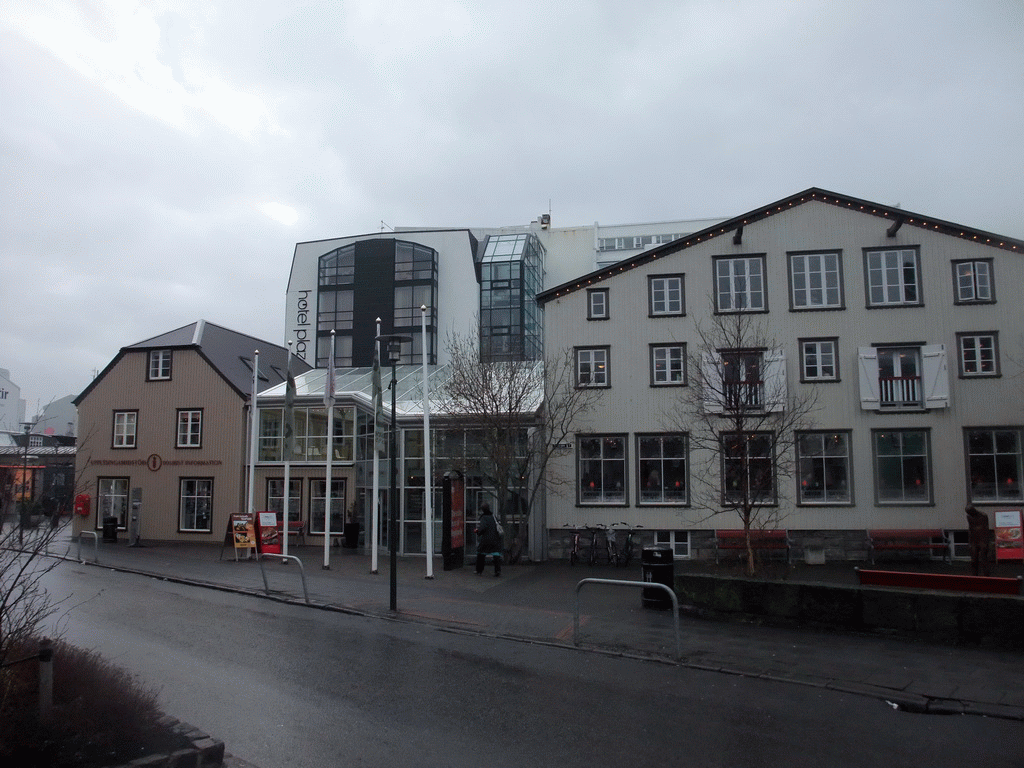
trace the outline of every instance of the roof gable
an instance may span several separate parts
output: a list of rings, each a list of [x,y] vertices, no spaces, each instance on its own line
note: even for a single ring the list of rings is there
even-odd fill
[[[804,191],[712,226],[675,241],[656,247],[632,257],[584,275],[538,294],[537,301],[542,304],[548,301],[585,288],[591,284],[701,243],[724,236],[740,237],[744,226],[781,213],[803,204],[814,201],[833,205],[890,221],[888,229],[893,234],[902,226],[916,227],[1015,253],[1024,253],[1024,241],[1003,236],[916,213],[900,208],[880,204],[813,187]]]

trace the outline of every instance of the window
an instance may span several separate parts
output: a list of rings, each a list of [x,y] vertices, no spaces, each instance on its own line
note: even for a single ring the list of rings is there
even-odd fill
[[[267,510],[275,512],[279,520],[283,519],[284,501],[284,478],[268,478],[267,483]],[[288,516],[290,521],[296,522],[302,519],[302,479],[289,478],[290,487]]]
[[[975,502],[990,502],[1019,503],[1022,499],[1021,481],[1022,471],[1022,430],[1018,428],[1000,429],[971,429],[966,431],[970,501]]]
[[[783,350],[724,350],[712,355],[705,355],[702,365],[705,408],[710,413],[765,412],[773,412],[785,410],[787,391],[785,356]]]
[[[326,505],[326,479],[312,479],[310,486],[310,532],[324,534],[325,530],[324,526]],[[344,478],[332,478],[331,509],[330,521],[331,527],[331,535],[342,535],[344,528],[344,519],[346,503],[346,486]]]
[[[168,349],[161,350],[153,350],[149,352],[149,360],[147,380],[151,381],[162,380],[170,380],[172,367],[172,351]]]
[[[125,529],[127,524],[127,514],[129,490],[129,478],[123,477],[99,477],[97,483],[97,528],[105,517],[116,517],[118,521],[118,528]]]
[[[177,429],[177,439],[176,448],[199,448],[202,444],[202,419],[203,411],[199,408],[189,410],[178,410]]]
[[[717,302],[716,309],[719,312],[766,311],[765,297],[764,256],[755,257],[717,258],[714,264]]]
[[[608,295],[608,289],[604,288],[600,289],[589,289],[587,293],[588,297],[588,319],[593,320],[603,320],[609,318]]]
[[[626,503],[626,439],[624,435],[608,435],[579,437],[577,441],[579,504],[614,504],[621,505]]]
[[[179,530],[183,532],[188,531],[197,531],[206,532],[211,531],[213,491],[213,478],[180,478],[179,507]]]
[[[654,316],[680,316],[685,314],[683,287],[683,275],[672,275],[670,276],[652,276],[648,278],[649,290],[649,315]]]
[[[861,403],[864,410],[885,410],[947,408],[949,403],[949,390],[948,369],[944,345],[914,345],[868,348],[859,348]]]
[[[865,261],[868,306],[921,305],[922,301],[919,282],[918,253],[916,249],[905,249],[901,250],[887,250],[865,251]]]
[[[965,377],[984,377],[1000,375],[998,360],[998,336],[996,331],[985,333],[957,333],[959,352],[960,376]]]
[[[875,430],[873,434],[873,446],[875,466],[876,500],[878,504],[931,503],[931,492],[929,446],[929,433],[925,430]]]
[[[114,414],[112,448],[135,448],[137,444],[137,427],[138,411],[116,411]]]
[[[688,504],[687,437],[684,433],[671,435],[642,435],[636,437],[638,469],[637,479],[639,486],[638,498],[640,504],[664,504],[683,505]]]
[[[839,381],[837,347],[838,340],[834,338],[827,339],[800,339],[801,367],[801,380],[806,382]]]
[[[852,504],[849,432],[808,432],[797,436],[798,476],[798,504]]]
[[[959,304],[970,303],[991,303],[995,302],[992,267],[992,260],[977,260],[973,261],[953,261],[953,274],[955,297],[955,303]]]
[[[773,450],[772,436],[767,433],[723,433],[721,437],[723,468],[723,503],[729,505],[774,503],[775,497]]]
[[[686,385],[686,348],[685,344],[650,345],[651,369],[651,386],[661,386]]]
[[[795,253],[790,255],[791,308],[796,310],[807,309],[837,309],[843,307],[841,260],[839,252],[826,253]]]
[[[610,383],[608,371],[608,363],[609,347],[600,347],[598,348],[580,348],[576,350],[577,379],[577,387],[608,387]]]
[[[688,531],[678,530],[671,530],[667,531],[655,531],[655,540],[656,544],[666,545],[673,550],[674,559],[688,559],[690,556],[690,548]]]

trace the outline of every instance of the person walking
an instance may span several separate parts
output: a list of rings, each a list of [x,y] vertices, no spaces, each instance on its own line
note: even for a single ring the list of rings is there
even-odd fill
[[[968,521],[968,530],[971,555],[971,566],[973,575],[990,576],[991,538],[989,520],[987,514],[976,509],[973,505],[968,505],[965,510]]]
[[[502,539],[497,522],[488,504],[484,503],[480,508],[480,514],[475,531],[477,537],[476,574],[482,576],[487,556],[492,556],[494,569],[494,576],[499,577],[501,573],[502,547]]]

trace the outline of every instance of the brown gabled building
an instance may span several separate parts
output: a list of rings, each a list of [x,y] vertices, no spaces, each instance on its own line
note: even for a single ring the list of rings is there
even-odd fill
[[[78,492],[89,495],[89,514],[76,516],[73,532],[102,529],[105,517],[117,518],[117,527],[133,538],[168,541],[216,541],[224,536],[229,514],[242,511],[245,505],[248,421],[252,388],[254,350],[259,352],[258,391],[285,381],[288,349],[205,321],[200,321],[124,348],[74,401],[79,413],[79,447],[76,467]],[[302,373],[310,368],[298,359],[292,361],[293,372]]]

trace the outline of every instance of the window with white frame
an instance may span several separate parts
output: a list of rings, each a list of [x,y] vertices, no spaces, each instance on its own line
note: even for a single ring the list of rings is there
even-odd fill
[[[825,338],[821,339],[800,339],[801,365],[801,380],[809,382],[839,381],[837,349],[838,338]]]
[[[766,311],[765,265],[764,256],[750,256],[748,257],[720,257],[715,259],[714,265],[716,292],[716,311],[723,312]]]
[[[649,315],[654,316],[680,316],[685,314],[684,299],[684,275],[658,275],[648,277],[649,293]]]
[[[878,504],[926,504],[931,502],[931,487],[929,430],[897,430],[873,430],[873,454],[875,465],[875,482],[876,500]]]
[[[625,504],[627,499],[626,484],[626,435],[588,435],[577,437],[577,474],[578,502],[583,505],[594,504]]]
[[[723,503],[733,505],[749,503],[758,504],[772,504],[775,500],[775,489],[773,443],[771,434],[760,432],[742,432],[738,433],[724,433],[720,436],[722,454],[722,485]]]
[[[117,517],[117,525],[121,530],[127,526],[127,513],[129,493],[129,477],[98,477],[97,482],[97,527],[99,527],[105,517]]]
[[[147,379],[151,381],[162,380],[170,380],[172,368],[172,350],[168,349],[152,350],[149,353]]]
[[[597,289],[588,289],[587,295],[588,301],[588,320],[604,320],[609,318],[608,293],[608,288],[601,288]]]
[[[637,480],[639,487],[638,498],[640,504],[661,504],[684,505],[688,503],[688,480],[687,435],[681,433],[660,435],[637,435],[636,440],[638,473]]]
[[[179,409],[177,413],[177,435],[176,448],[199,448],[202,444],[202,421],[203,413],[202,409]]]
[[[851,489],[850,440],[848,431],[832,431],[828,432],[808,432],[799,434],[797,438],[798,484],[798,504],[850,504],[852,500]]]
[[[768,350],[722,350],[712,354],[704,354],[702,361],[702,378],[704,405],[709,413],[774,412],[785,410],[787,399],[786,362],[783,349]]]
[[[991,303],[995,301],[992,260],[983,260],[953,261],[953,275],[955,295],[955,303],[959,304],[972,303]]]
[[[862,348],[858,349],[861,403],[862,408],[868,410],[906,410],[944,408],[949,406],[949,377],[945,345],[915,345]]]
[[[210,531],[212,522],[213,478],[180,478],[179,507],[179,531]]]
[[[922,305],[919,266],[919,255],[917,249],[902,249],[898,250],[865,250],[865,264],[868,306],[883,306]]]
[[[589,347],[576,349],[576,382],[578,387],[606,387],[610,386],[609,371],[609,347]]]
[[[684,530],[663,530],[655,532],[655,544],[668,546],[673,552],[674,559],[688,559],[690,555],[689,532]]]
[[[971,502],[987,502],[1020,503],[1023,497],[1021,484],[1022,470],[1022,429],[1018,427],[1006,428],[976,428],[966,430],[966,439],[968,459],[968,477],[970,498]]]
[[[310,483],[310,532],[320,534],[325,534],[326,495],[326,479],[312,479]],[[331,495],[330,530],[331,535],[341,535],[344,530],[344,522],[346,499],[346,484],[344,478],[332,478],[331,486],[332,490]]]
[[[998,332],[985,332],[983,333],[958,333],[960,376],[965,377],[988,377],[999,376],[998,343]]]
[[[138,412],[133,410],[131,411],[115,411],[113,415],[113,427],[112,448],[136,448],[137,444],[137,430]]]
[[[651,370],[651,386],[657,386],[686,385],[686,344],[651,344],[650,348]]]
[[[841,259],[839,252],[825,252],[823,253],[793,253],[789,255],[790,265],[791,305],[794,310],[809,309],[837,309],[843,306]]]
[[[284,501],[284,490],[285,484],[283,478],[267,478],[267,510],[277,513],[279,520],[283,519]],[[296,522],[302,519],[302,479],[289,478],[289,484],[290,490],[288,502],[289,503],[288,516],[290,521]]]

